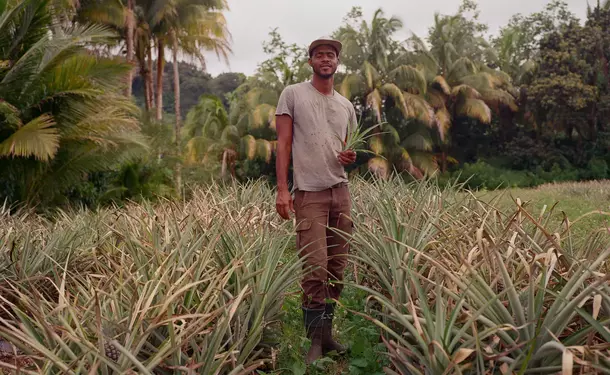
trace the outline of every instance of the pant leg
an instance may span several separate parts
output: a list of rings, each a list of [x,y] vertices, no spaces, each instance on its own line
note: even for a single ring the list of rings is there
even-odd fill
[[[329,296],[327,278],[327,244],[326,231],[331,203],[330,191],[325,190],[321,192],[310,192],[296,191],[294,205],[296,218],[297,248],[300,257],[304,259],[304,274],[301,284],[303,295],[303,307],[310,309],[323,309]]]
[[[352,234],[351,206],[351,199],[348,186],[342,186],[331,190],[332,198],[332,203],[329,215],[329,229],[327,229],[328,259],[329,287],[329,297],[333,300],[338,300],[343,289],[343,285],[334,281],[343,281],[344,277],[344,272],[348,261],[347,257],[349,250],[349,246],[346,237]],[[338,231],[332,231],[335,227]]]

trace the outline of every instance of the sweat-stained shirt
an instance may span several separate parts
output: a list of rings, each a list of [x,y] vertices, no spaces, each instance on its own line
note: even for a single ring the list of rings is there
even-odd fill
[[[280,96],[275,115],[289,115],[293,121],[293,130],[292,153],[294,186],[295,190],[310,191],[321,191],[342,182],[348,181],[344,168],[337,158],[347,134],[348,124],[352,130],[358,125],[354,107],[351,102],[334,90],[333,95],[324,95],[315,88],[310,81],[287,86],[283,91]]]

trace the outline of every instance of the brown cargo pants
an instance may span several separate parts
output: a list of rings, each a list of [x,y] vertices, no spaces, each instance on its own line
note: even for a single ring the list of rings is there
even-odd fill
[[[343,276],[347,263],[347,257],[349,246],[343,233],[350,235],[353,227],[351,216],[351,198],[347,184],[339,184],[326,190],[314,192],[296,190],[294,204],[296,220],[296,243],[299,256],[304,258],[305,274],[301,282],[303,297],[302,306],[309,309],[323,309],[328,300],[338,300],[344,286],[333,281],[343,281]],[[336,232],[329,228],[337,228],[340,232]]]

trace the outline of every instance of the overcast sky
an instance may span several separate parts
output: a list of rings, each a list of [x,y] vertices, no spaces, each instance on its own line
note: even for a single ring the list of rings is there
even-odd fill
[[[388,17],[392,15],[399,17],[404,22],[404,29],[399,36],[404,39],[411,30],[424,38],[427,34],[428,27],[432,24],[434,12],[439,11],[444,14],[453,14],[457,9],[462,0],[239,0],[228,0],[230,8],[226,15],[229,30],[232,35],[232,52],[228,66],[213,54],[208,57],[208,72],[213,75],[230,71],[251,74],[256,70],[257,64],[267,58],[262,49],[262,42],[267,40],[269,31],[276,26],[286,42],[305,45],[319,36],[328,35],[340,25],[344,17],[353,6],[361,6],[368,22],[377,8],[382,8]],[[528,14],[542,10],[549,0],[478,0],[481,21],[487,24],[494,35],[500,27],[506,24],[510,17],[516,13]],[[566,0],[571,11],[582,19],[586,16],[587,0]]]

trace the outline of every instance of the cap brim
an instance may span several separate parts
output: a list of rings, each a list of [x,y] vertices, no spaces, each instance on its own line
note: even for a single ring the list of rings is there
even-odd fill
[[[320,39],[313,42],[312,43],[309,48],[309,53],[311,56],[311,52],[316,48],[322,45],[329,45],[336,49],[337,50],[337,54],[341,54],[340,53],[342,49],[342,45],[339,41],[326,39]]]

